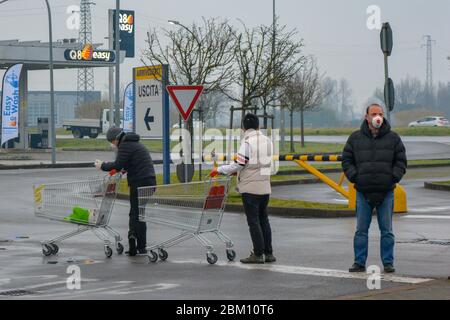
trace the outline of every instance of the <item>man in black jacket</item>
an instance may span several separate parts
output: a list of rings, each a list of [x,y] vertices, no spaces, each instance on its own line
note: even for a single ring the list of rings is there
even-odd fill
[[[345,146],[342,155],[342,166],[345,174],[349,181],[355,184],[357,192],[356,205],[357,225],[354,240],[354,247],[355,261],[349,272],[364,272],[368,253],[368,236],[373,210],[376,209],[378,223],[381,234],[380,248],[381,252],[381,257],[385,272],[395,272],[394,263],[394,248],[395,240],[392,227],[394,193],[395,185],[399,183],[406,171],[407,163],[405,148],[399,135],[391,130],[390,124],[384,119],[383,108],[377,104],[372,104],[367,108],[365,118],[360,130],[352,133]]]
[[[107,132],[106,137],[113,148],[117,150],[116,161],[106,163],[99,160],[94,161],[96,168],[105,171],[110,171],[114,169],[118,171],[123,170],[127,171],[128,184],[130,188],[130,198],[129,231],[128,235],[129,243],[129,251],[125,253],[134,257],[137,253],[142,254],[146,254],[146,223],[139,221],[138,187],[151,186],[156,185],[156,180],[154,166],[149,152],[144,145],[139,142],[140,136],[134,133],[125,133],[121,128],[115,127],[111,127]]]

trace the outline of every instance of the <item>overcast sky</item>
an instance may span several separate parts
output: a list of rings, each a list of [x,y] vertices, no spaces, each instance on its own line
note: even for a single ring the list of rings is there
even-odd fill
[[[436,42],[433,48],[433,82],[450,81],[450,65],[446,58],[450,53],[450,0],[277,0],[276,5],[280,23],[296,29],[306,45],[305,52],[316,56],[321,70],[331,77],[337,79],[344,77],[348,79],[352,87],[356,104],[361,109],[376,87],[382,87],[384,79],[383,57],[379,47],[379,30],[368,30],[366,23],[369,16],[366,12],[369,5],[376,5],[380,7],[382,21],[389,21],[394,31],[394,48],[390,61],[390,76],[396,81],[408,74],[425,80],[426,50],[420,46],[425,42],[423,35],[431,35]],[[146,31],[150,28],[177,28],[166,23],[168,19],[177,20],[186,25],[205,17],[221,17],[233,20],[241,19],[251,26],[262,24],[270,24],[272,20],[272,0],[122,0],[122,9],[136,10],[136,58],[126,60],[121,69],[123,83],[131,81],[131,68],[140,65],[139,56],[145,45],[144,40]],[[47,17],[43,0],[10,0],[0,5],[0,39],[39,40],[48,41]],[[50,0],[53,10],[54,39],[75,38],[79,35],[76,30],[69,30],[66,26],[66,21],[69,16],[67,6],[80,4],[75,0]],[[92,8],[93,32],[93,42],[104,42],[106,48],[107,24],[107,9],[115,6],[115,0],[93,0],[97,3]],[[56,79],[56,90],[76,90],[76,71],[57,71],[55,75]],[[48,90],[48,72],[35,72],[30,73],[29,90]],[[95,89],[107,91],[107,69],[97,69],[95,73]]]

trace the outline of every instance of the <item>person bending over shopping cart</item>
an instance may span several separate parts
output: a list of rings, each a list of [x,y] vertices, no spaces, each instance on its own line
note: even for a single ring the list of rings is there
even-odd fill
[[[241,193],[250,233],[253,244],[253,251],[248,258],[239,260],[243,263],[254,263],[275,262],[276,260],[272,251],[272,239],[271,228],[267,213],[267,208],[271,191],[270,179],[273,147],[271,141],[263,134],[259,131],[259,120],[257,116],[253,114],[246,114],[242,122],[242,126],[245,132],[244,138],[241,143],[237,157],[234,163],[214,168],[209,175],[213,177],[218,174],[231,175],[237,173],[238,182],[237,186],[239,193]]]
[[[128,184],[130,188],[130,198],[129,231],[128,235],[129,245],[129,251],[125,252],[130,256],[134,256],[137,254],[146,254],[146,222],[139,222],[139,214],[138,189],[139,187],[156,185],[156,181],[155,172],[152,159],[147,149],[143,144],[139,142],[140,136],[134,133],[125,133],[121,128],[115,127],[111,127],[106,134],[106,139],[110,142],[112,147],[116,150],[116,160],[113,162],[104,162],[97,159],[95,162],[95,167],[100,170],[106,171],[117,170],[125,170],[127,173]]]

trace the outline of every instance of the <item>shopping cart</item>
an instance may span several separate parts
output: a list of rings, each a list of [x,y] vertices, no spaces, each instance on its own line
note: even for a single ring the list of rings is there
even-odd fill
[[[109,222],[114,203],[117,195],[118,186],[122,175],[113,171],[104,177],[84,178],[78,181],[61,183],[43,184],[34,187],[35,213],[36,217],[77,225],[78,229],[47,241],[42,242],[42,251],[44,256],[55,255],[59,250],[58,243],[89,230],[91,230],[104,244],[105,255],[109,258],[113,253],[111,246],[110,236],[114,237],[117,254],[123,254],[124,248],[121,243],[122,239],[119,233],[109,226]]]
[[[214,265],[218,259],[211,242],[204,237],[204,233],[214,233],[226,245],[226,254],[229,261],[233,261],[236,256],[231,239],[219,230],[222,219],[230,181],[230,177],[214,180],[177,184],[163,185],[138,188],[139,204],[139,219],[149,223],[171,227],[181,231],[177,235],[167,240],[147,248],[149,260],[155,263],[158,259],[166,260],[168,256],[166,249],[194,237],[206,250],[207,261]]]

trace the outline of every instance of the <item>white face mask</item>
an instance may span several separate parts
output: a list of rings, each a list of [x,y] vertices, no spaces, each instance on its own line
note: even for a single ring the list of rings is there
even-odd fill
[[[117,146],[115,144],[111,143],[110,144],[111,148],[114,150],[118,149],[117,148]]]
[[[373,127],[377,129],[378,129],[382,126],[384,118],[380,116],[377,116],[373,118],[371,122]]]

